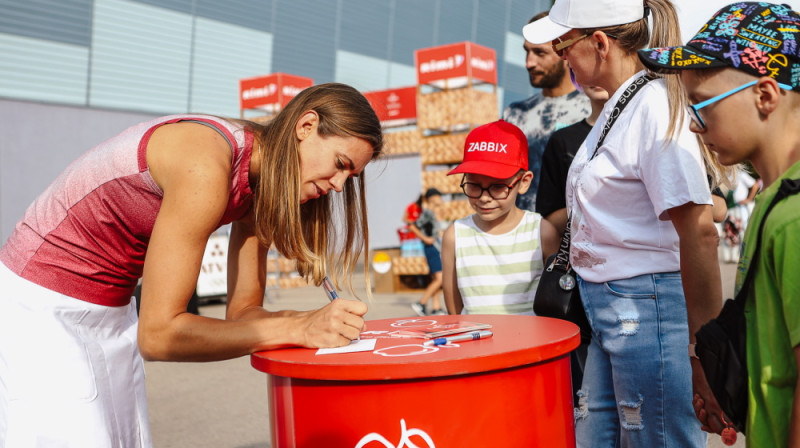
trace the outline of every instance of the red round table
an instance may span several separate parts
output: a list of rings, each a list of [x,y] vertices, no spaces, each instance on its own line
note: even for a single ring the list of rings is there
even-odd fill
[[[569,354],[580,342],[578,327],[566,321],[542,317],[498,315],[465,315],[461,316],[435,316],[368,321],[362,339],[377,338],[374,351],[320,355],[314,349],[294,348],[258,352],[251,356],[252,367],[268,374],[272,446],[282,448],[384,448],[416,447],[420,448],[479,447],[575,447]],[[424,346],[422,338],[396,338],[392,333],[413,328],[426,322],[450,323],[459,321],[492,324],[490,338],[436,347]]]

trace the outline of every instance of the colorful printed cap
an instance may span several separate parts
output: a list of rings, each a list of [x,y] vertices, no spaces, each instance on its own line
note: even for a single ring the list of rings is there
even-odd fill
[[[448,175],[463,173],[479,174],[499,179],[509,178],[519,171],[528,169],[528,149],[527,138],[523,132],[516,126],[503,120],[499,120],[477,127],[468,134],[465,142],[463,160],[457,167],[450,171]]]
[[[758,77],[768,76],[783,84],[791,86],[793,91],[800,91],[800,15],[787,6],[760,2],[740,2],[728,5],[717,12],[685,46],[645,49],[638,52],[640,59],[650,70],[665,71],[727,67],[732,67]]]

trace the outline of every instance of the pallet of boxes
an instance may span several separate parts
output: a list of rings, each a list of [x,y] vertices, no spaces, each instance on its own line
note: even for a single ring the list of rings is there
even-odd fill
[[[386,134],[389,151],[419,151],[421,158],[421,192],[434,187],[443,194],[444,203],[435,211],[443,232],[452,221],[474,213],[460,187],[461,176],[447,176],[447,172],[462,161],[464,143],[468,133],[476,127],[499,119],[497,87],[496,55],[494,50],[469,42],[463,42],[417,50],[415,56],[417,78],[416,95],[416,129],[402,133]],[[396,285],[401,285],[400,277],[406,275],[425,275],[429,271],[424,257],[399,257],[393,260],[392,267]]]
[[[391,159],[399,159],[412,155],[416,157],[421,153],[422,136],[416,125],[417,110],[416,103],[418,90],[416,86],[411,86],[363,93],[370,102],[381,123],[384,133],[384,154]],[[414,290],[425,286],[420,280],[422,276],[428,276],[428,266],[424,256],[422,243],[406,225],[397,229],[397,239],[400,248],[381,249],[373,255],[389,258],[390,271],[379,273],[373,269],[375,292],[396,292]]]
[[[304,89],[313,86],[313,79],[305,77],[283,73],[271,74],[240,79],[240,118],[260,123],[267,123],[282,109],[286,106],[291,99]],[[282,288],[291,288],[307,286],[307,281],[297,273],[295,261],[280,255],[272,246],[267,253],[267,276],[266,283],[268,300],[270,290]]]

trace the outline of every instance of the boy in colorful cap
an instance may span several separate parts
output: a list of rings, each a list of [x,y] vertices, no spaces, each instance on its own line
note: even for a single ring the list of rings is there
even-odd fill
[[[736,283],[737,294],[743,282],[743,273],[755,267],[752,289],[745,304],[747,324],[746,341],[749,380],[749,410],[746,424],[747,446],[772,447],[800,446],[800,408],[798,374],[800,363],[800,224],[800,195],[793,195],[781,201],[770,213],[763,232],[759,260],[752,259],[760,223],[782,180],[800,178],[800,47],[800,15],[787,6],[766,3],[742,2],[723,7],[685,46],[641,50],[639,56],[644,64],[654,70],[679,71],[690,100],[691,127],[718,156],[723,164],[731,165],[749,160],[762,179],[765,188],[756,198],[756,205],[748,225]],[[695,398],[695,409],[699,419],[714,432],[719,432],[720,411],[714,399]]]
[[[477,127],[466,138],[463,161],[448,174],[463,174],[461,187],[475,213],[454,222],[444,233],[442,244],[443,288],[447,310],[452,314],[510,314],[533,315],[533,300],[543,268],[543,257],[558,248],[541,248],[542,234],[555,233],[555,228],[537,213],[520,209],[515,204],[516,198],[530,187],[534,174],[528,170],[528,155],[527,138],[519,128],[512,124],[501,120]]]

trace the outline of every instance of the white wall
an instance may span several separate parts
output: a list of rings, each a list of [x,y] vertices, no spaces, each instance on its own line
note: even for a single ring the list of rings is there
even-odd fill
[[[0,179],[0,245],[4,243],[29,204],[42,192],[69,163],[81,154],[106,139],[139,122],[151,119],[150,115],[67,106],[0,100]]]
[[[0,100],[0,192],[0,245],[5,242],[28,206],[70,162],[87,150],[130,126],[155,117],[147,115],[86,108]],[[418,154],[387,157],[369,165],[366,171],[368,212],[370,228],[370,247],[380,248],[397,247],[399,243],[396,231],[402,224],[402,213],[406,206],[417,199],[421,191],[421,160]]]

